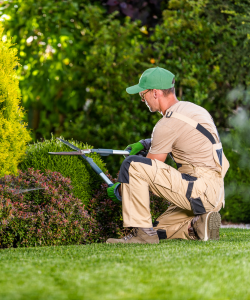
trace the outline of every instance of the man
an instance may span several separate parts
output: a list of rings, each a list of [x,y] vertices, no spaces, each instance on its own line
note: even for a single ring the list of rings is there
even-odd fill
[[[151,139],[143,140],[137,143],[130,145],[131,155],[125,159],[121,166],[118,181],[114,186],[108,189],[108,194],[113,200],[122,199],[122,206],[124,227],[134,227],[133,233],[121,239],[108,239],[106,243],[159,243],[159,239],[185,239],[200,240],[219,239],[219,230],[221,222],[219,211],[224,204],[224,177],[229,165],[222,148],[216,127],[211,116],[204,108],[189,102],[180,101],[176,98],[174,84],[175,80],[173,74],[167,70],[158,67],[146,70],[142,75],[138,84],[125,90],[130,94],[139,93],[141,97],[151,112],[160,112],[163,117],[154,128]],[[172,203],[169,207],[154,223],[153,228],[150,212],[149,190]],[[177,164],[178,170],[164,163],[169,153]],[[135,155],[143,149],[148,150],[147,158]]]

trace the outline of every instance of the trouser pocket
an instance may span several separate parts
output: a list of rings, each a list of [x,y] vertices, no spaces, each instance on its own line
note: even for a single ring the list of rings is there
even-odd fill
[[[221,182],[213,180],[213,182],[211,179],[211,181],[207,183],[207,188],[205,192],[206,201],[211,204],[214,208],[218,207],[222,203],[224,202],[224,186],[223,182]]]
[[[154,180],[154,184],[159,185],[170,190],[175,193],[181,193],[183,189],[181,173],[172,167],[160,161],[156,160],[155,160],[157,168],[156,173]]]

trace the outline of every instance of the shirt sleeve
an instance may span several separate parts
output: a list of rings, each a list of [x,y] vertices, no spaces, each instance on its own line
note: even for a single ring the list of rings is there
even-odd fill
[[[151,138],[147,139],[141,140],[139,142],[144,146],[145,150],[149,150],[151,146]]]
[[[149,151],[149,153],[154,154],[167,154],[171,152],[172,152],[172,148],[174,143],[177,138],[176,132],[171,125],[172,124],[167,124],[157,123],[153,130],[151,137],[151,147]]]

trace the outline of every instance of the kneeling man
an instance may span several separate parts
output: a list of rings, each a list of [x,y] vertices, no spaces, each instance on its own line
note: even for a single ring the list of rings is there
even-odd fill
[[[227,171],[229,164],[223,152],[222,145],[216,127],[210,114],[203,108],[190,102],[180,101],[176,98],[174,84],[174,75],[167,70],[158,67],[146,70],[142,75],[138,84],[126,89],[129,94],[139,93],[143,102],[147,105],[151,112],[160,112],[163,116],[153,129],[151,139],[142,140],[134,144],[128,146],[131,150],[130,154],[121,165],[118,181],[113,187],[108,188],[108,194],[115,201],[122,200],[122,206],[124,227],[133,227],[133,233],[120,239],[109,238],[106,243],[158,243],[160,239],[177,239],[200,240],[219,239],[219,230],[221,222],[219,211],[224,205],[224,176]],[[172,204],[152,225],[149,191],[160,197],[164,198]],[[164,163],[169,154],[177,164],[178,170]],[[135,155],[144,149],[148,151],[147,157]]]

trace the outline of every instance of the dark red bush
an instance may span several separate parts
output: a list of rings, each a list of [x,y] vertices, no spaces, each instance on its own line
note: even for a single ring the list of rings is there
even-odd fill
[[[6,176],[1,178],[0,187],[0,247],[44,246],[53,245],[81,244],[96,241],[96,222],[90,217],[81,201],[71,193],[72,187],[68,178],[64,178],[60,173],[48,171],[43,173],[30,169],[24,173],[20,171],[18,176]],[[26,188],[42,188],[42,189],[30,192],[22,193]]]
[[[0,248],[13,247],[45,246],[56,245],[83,244],[95,242],[103,242],[109,237],[122,237],[125,233],[123,228],[122,211],[121,203],[115,203],[107,197],[107,184],[103,183],[98,190],[94,191],[94,196],[86,207],[82,203],[79,199],[74,197],[71,191],[70,179],[63,177],[59,172],[46,171],[42,173],[33,169],[24,172],[19,171],[19,176],[6,176],[0,180]],[[151,211],[153,221],[162,213],[167,209],[168,203],[163,199],[156,197],[151,194]],[[26,189],[31,189],[40,188],[40,190],[25,192]],[[107,176],[114,182],[118,181],[109,175]]]

